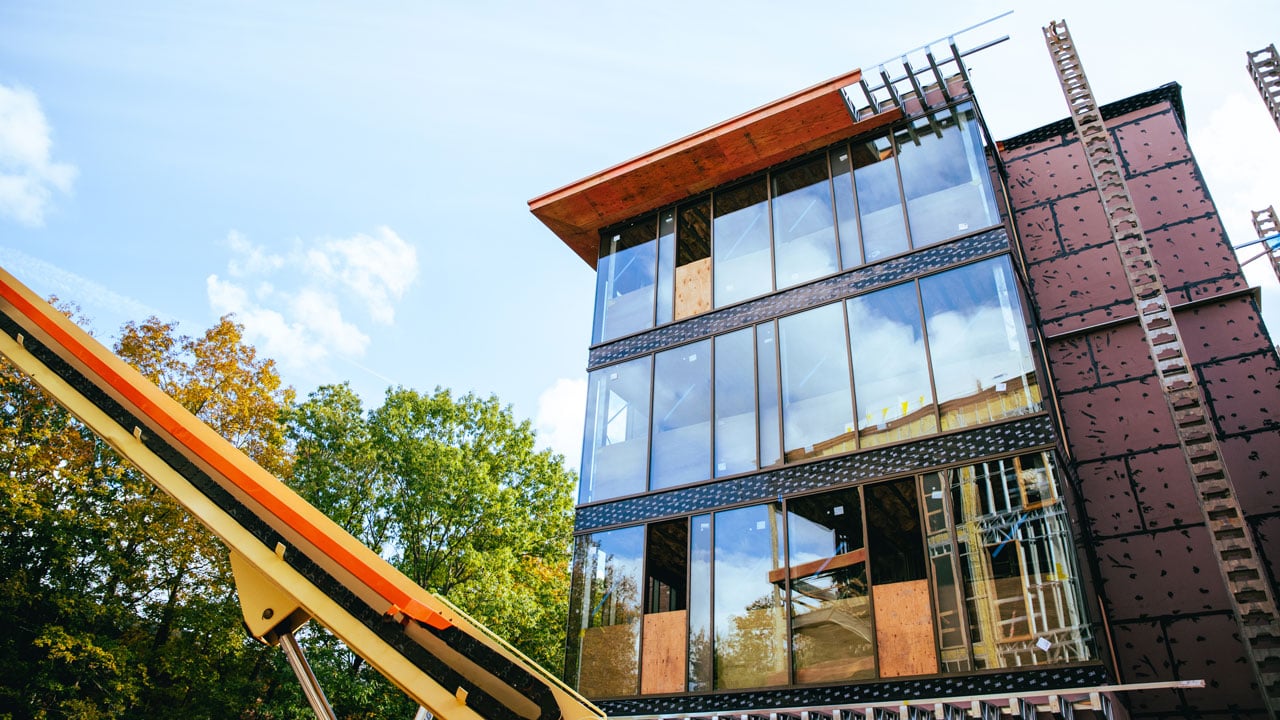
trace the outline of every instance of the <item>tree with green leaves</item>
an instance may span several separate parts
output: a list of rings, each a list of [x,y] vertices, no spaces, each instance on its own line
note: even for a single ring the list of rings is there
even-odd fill
[[[419,584],[450,599],[544,667],[558,673],[562,667],[573,490],[576,480],[558,455],[536,448],[536,437],[528,421],[519,421],[495,397],[481,398],[470,393],[456,398],[445,388],[428,395],[401,387],[388,390],[382,406],[367,412],[348,385],[331,385],[320,388],[288,413],[288,430],[295,459],[291,482],[301,494],[367,544],[382,551],[402,572]]]
[[[0,635],[0,718],[234,717],[275,682],[281,671],[266,651],[245,641],[225,553],[219,542],[136,470],[7,363],[0,363],[0,615],[8,621]],[[282,384],[272,361],[258,358],[235,323],[225,318],[198,337],[179,336],[175,324],[155,320],[125,325],[114,351],[264,466],[283,473],[289,464],[278,416],[293,396]]]

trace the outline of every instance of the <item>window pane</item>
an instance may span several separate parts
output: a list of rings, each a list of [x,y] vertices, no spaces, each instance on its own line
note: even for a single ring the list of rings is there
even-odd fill
[[[712,690],[712,630],[711,626],[712,608],[711,584],[712,528],[711,514],[691,517],[689,598],[690,596],[688,656],[688,690],[692,692]]]
[[[925,474],[922,479],[926,539],[933,576],[936,613],[935,617],[941,652],[941,668],[944,673],[965,672],[970,670],[969,650],[959,585],[956,580],[954,547],[951,538],[951,529],[954,524],[948,501],[948,492],[950,471],[944,473],[934,472]]]
[[[825,156],[773,174],[773,225],[776,271],[776,287],[780,289],[833,273],[838,269],[837,265],[833,207]]]
[[[580,484],[579,502],[586,503],[644,491],[647,471],[651,358],[647,356],[592,372],[589,380],[588,403]]]
[[[831,454],[853,449],[854,438],[848,355],[842,306],[836,303],[780,319],[782,386],[785,456],[788,461]]]
[[[836,215],[838,219],[839,243],[842,267],[848,269],[862,264],[862,254],[860,245],[856,205],[854,199],[850,155],[848,147],[842,146],[830,152],[830,164],[832,176],[833,195],[835,200]]]
[[[907,283],[848,300],[848,311],[861,448],[937,432],[937,426],[919,305],[915,283]]]
[[[710,200],[703,200],[679,208],[676,248],[674,319],[680,319],[711,310],[711,257]]]
[[[965,466],[955,473],[950,494],[957,528],[958,553],[974,666],[979,669],[1084,661],[1096,657],[1090,626],[1084,612],[1065,506],[1060,498],[1058,477],[1047,453],[1031,453],[1023,456]],[[1035,486],[1038,507],[1023,506],[1028,486]]]
[[[1025,326],[1008,259],[1001,257],[974,264],[922,279],[920,283],[942,431],[989,422],[1038,410],[1041,399],[1034,372]]]
[[[640,600],[642,553],[645,535],[643,527],[633,527],[579,537],[575,545],[570,611],[570,622],[575,631],[569,633],[568,667],[566,675],[584,695],[594,698],[634,695],[638,692],[641,605]]]
[[[714,303],[717,308],[770,292],[772,287],[767,187],[764,177],[760,179],[716,194],[714,213]]]
[[[653,325],[657,258],[657,243],[655,237],[655,218],[651,217],[602,238],[601,257],[598,265],[595,342],[600,342],[642,330]]]
[[[980,132],[971,104],[949,111],[944,111],[930,118],[918,119],[895,135],[913,245],[920,247],[996,224],[999,220]]]
[[[753,330],[748,328],[715,338],[715,476],[719,477],[752,470],[756,468],[756,395],[754,381],[755,370],[754,366],[755,340]]]
[[[685,518],[648,525],[645,555],[644,613],[641,648],[641,694],[684,692],[686,685],[685,669],[687,662],[686,633],[688,618],[687,603],[689,525]]]
[[[675,257],[676,253],[675,232],[675,211],[669,210],[660,214],[659,219],[657,297],[656,304],[656,325],[670,322],[674,319],[675,283]]]
[[[858,490],[853,489],[799,498],[788,501],[788,535],[791,610],[796,683],[827,682],[874,677],[875,671],[875,640],[869,603],[861,507]],[[782,580],[782,572],[774,572],[777,582]]]
[[[710,341],[706,340],[655,355],[654,382],[651,489],[664,488],[710,478],[711,450],[711,374]]]
[[[889,137],[880,137],[867,141],[852,144],[851,149],[865,261],[870,262],[907,250],[907,238],[897,175]]]
[[[783,566],[781,554],[780,510],[775,503],[715,513],[714,585],[715,589],[714,611],[716,688],[754,688],[786,684],[788,680],[787,662],[786,620],[782,611],[782,588],[770,581],[771,573]]]
[[[774,322],[768,322],[756,326],[757,387],[758,397],[759,431],[759,462],[761,467],[769,467],[782,461],[779,401],[779,388],[776,332]]]

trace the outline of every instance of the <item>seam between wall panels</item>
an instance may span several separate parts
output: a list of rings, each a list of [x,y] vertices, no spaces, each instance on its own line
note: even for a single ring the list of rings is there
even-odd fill
[[[1046,342],[1056,342],[1085,335],[1136,321],[1136,310],[1133,314],[1112,318],[1103,322],[1088,326],[1064,331],[1057,334],[1049,334],[1041,329]],[[1253,289],[1247,287],[1219,294],[1171,305],[1174,311],[1192,310],[1210,304],[1240,297],[1252,297],[1256,294]],[[1111,304],[1091,308],[1090,311],[1103,310],[1121,305],[1133,306],[1131,300],[1122,300]],[[1082,312],[1063,316],[1048,321],[1053,322],[1086,314]],[[1213,282],[1216,280],[1207,280],[1206,282]]]

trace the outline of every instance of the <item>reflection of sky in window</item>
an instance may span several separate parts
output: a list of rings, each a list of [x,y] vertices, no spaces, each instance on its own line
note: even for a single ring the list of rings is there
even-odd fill
[[[921,287],[939,402],[972,394],[980,387],[985,388],[1022,375],[1032,369],[1029,346],[1027,342],[1020,309],[1006,258],[996,258],[922,279]],[[1006,287],[1004,294],[999,291],[1000,282]],[[1011,317],[1015,320],[1012,328],[1007,320]]]
[[[914,283],[907,283],[849,300],[848,305],[854,368],[855,391],[861,428],[904,416],[902,404],[907,403],[908,413],[932,402],[927,359]]]
[[[715,514],[715,545],[714,562],[715,584],[715,634],[720,639],[737,631],[731,618],[743,615],[747,606],[762,598],[771,596],[776,588],[768,579],[769,571],[781,566],[781,521],[771,505],[759,505]]]
[[[787,450],[808,447],[817,442],[836,437],[845,432],[852,421],[852,399],[849,382],[848,349],[844,334],[843,319],[840,304],[836,303],[780,319],[784,431]]]

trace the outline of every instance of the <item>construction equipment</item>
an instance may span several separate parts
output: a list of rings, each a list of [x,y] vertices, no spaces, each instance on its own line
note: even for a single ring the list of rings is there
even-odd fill
[[[0,269],[0,353],[217,535],[228,547],[246,625],[254,637],[284,649],[318,718],[334,717],[291,634],[310,619],[318,621],[427,710],[443,720],[600,720],[604,713],[439,596],[422,589],[308,503],[10,275]]]
[[[1125,180],[1117,152],[1095,100],[1065,22],[1056,21],[1043,30],[1082,149],[1099,194],[1121,260],[1137,314],[1189,470],[1253,671],[1273,718],[1280,707],[1280,628],[1276,603],[1259,556],[1257,544],[1244,518],[1215,434],[1213,421],[1181,338],[1176,319]]]

